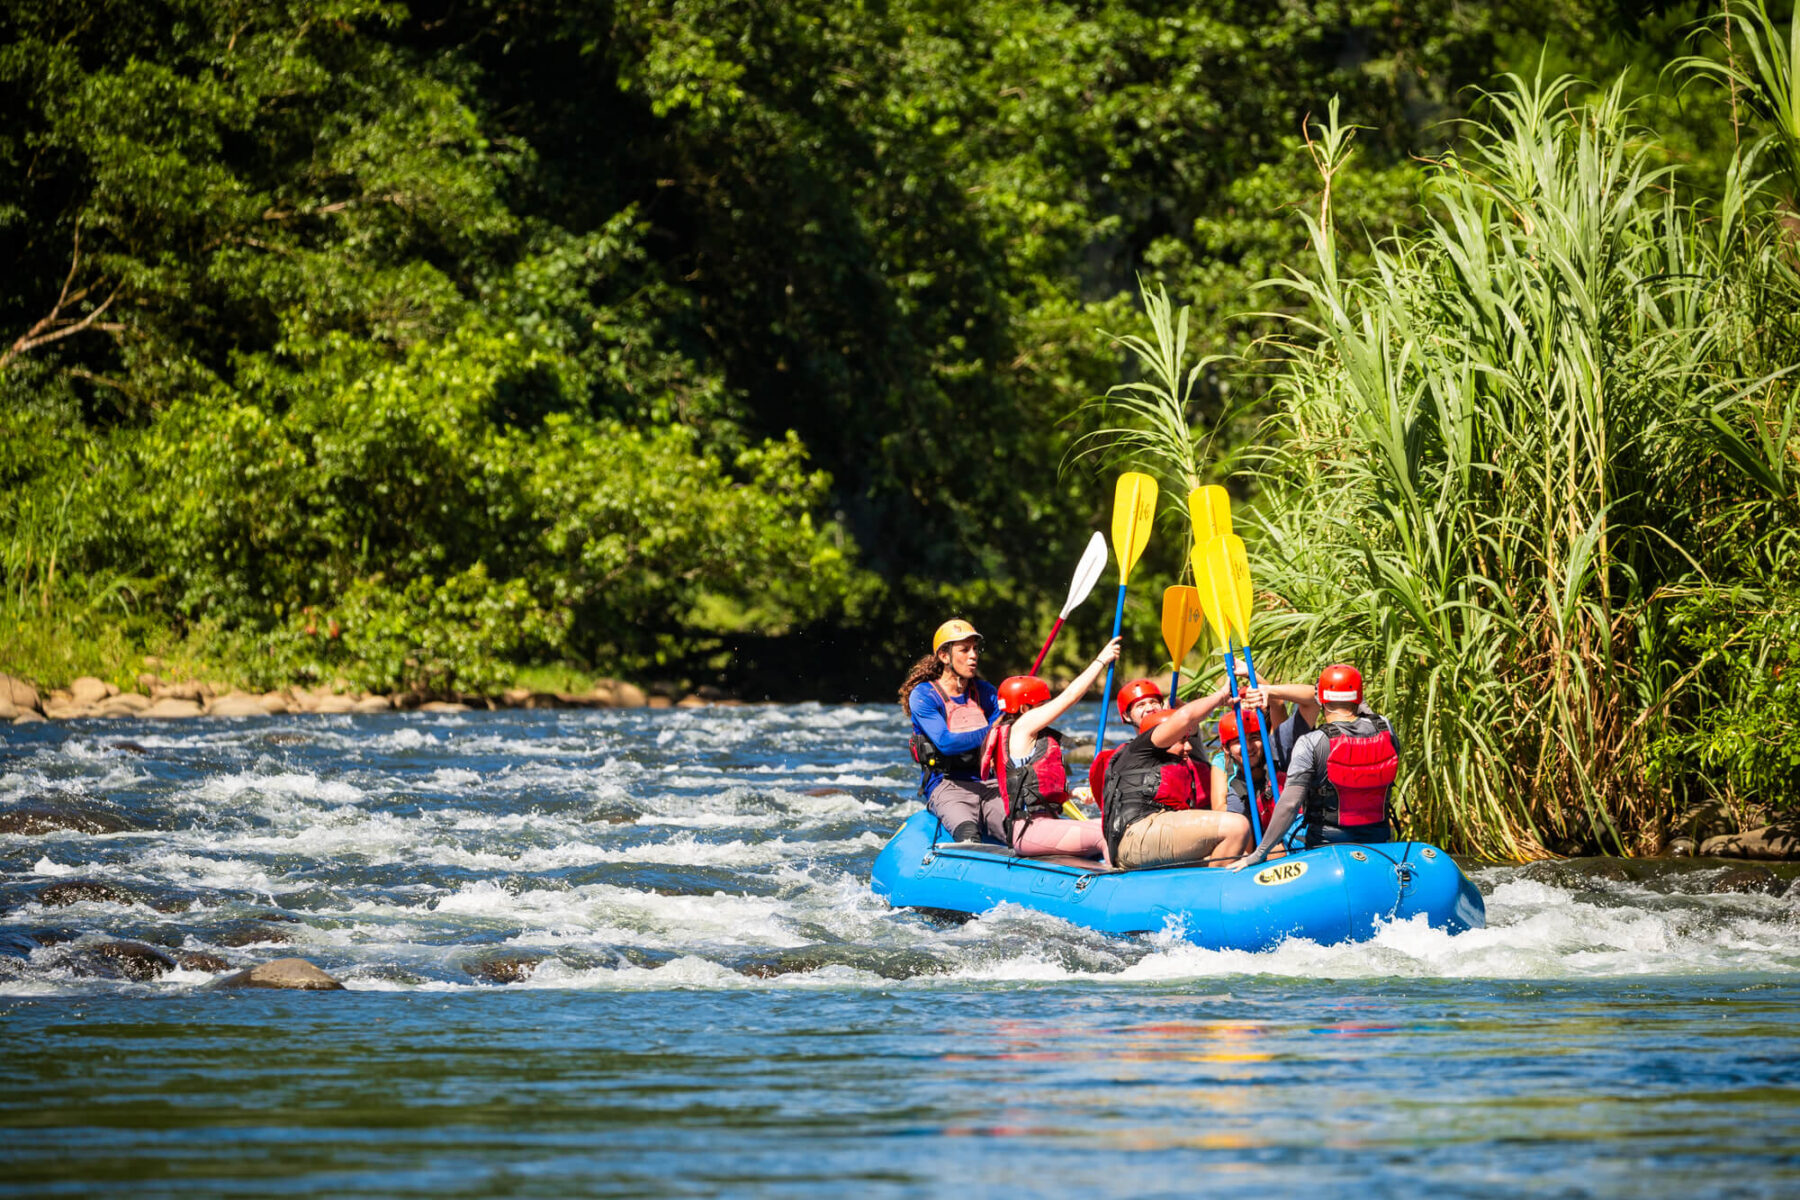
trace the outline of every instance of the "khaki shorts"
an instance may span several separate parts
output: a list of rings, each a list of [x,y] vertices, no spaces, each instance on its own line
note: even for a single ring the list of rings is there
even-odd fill
[[[1204,810],[1183,810],[1151,814],[1134,822],[1121,834],[1116,865],[1125,868],[1157,866],[1182,862],[1196,862],[1208,858],[1224,839],[1234,831],[1248,828],[1246,819],[1234,814]]]

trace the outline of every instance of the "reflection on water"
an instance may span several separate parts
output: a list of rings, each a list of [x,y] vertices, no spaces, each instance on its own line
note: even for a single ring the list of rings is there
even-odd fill
[[[1716,893],[1727,868],[1696,863],[1660,871],[1484,868],[1490,927],[1454,937],[1410,923],[1359,946],[1286,945],[1261,954],[1199,950],[1170,935],[1111,939],[1014,908],[961,924],[888,911],[867,889],[869,861],[914,803],[892,709],[796,707],[646,713],[517,713],[30,728],[0,730],[0,812],[83,812],[92,828],[0,834],[0,1192],[360,1195],[1068,1195],[1284,1194],[1324,1183],[1378,1194],[1772,1196],[1800,1193],[1800,895],[1779,871]],[[223,970],[295,953],[348,983],[347,994],[226,994],[202,990]],[[95,947],[124,938],[190,964],[131,978]]]

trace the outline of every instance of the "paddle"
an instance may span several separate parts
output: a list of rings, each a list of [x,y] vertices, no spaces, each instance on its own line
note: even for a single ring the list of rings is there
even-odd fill
[[[1171,705],[1177,700],[1181,664],[1194,645],[1206,621],[1199,590],[1191,586],[1171,586],[1164,591],[1162,619],[1162,631],[1166,647],[1169,651],[1173,671],[1169,695]]]
[[[1099,532],[1094,532],[1077,568],[1069,590],[1067,599],[1058,616],[1030,671],[1035,676],[1069,614],[1088,597],[1097,583],[1108,560],[1106,541]]]
[[[1187,499],[1196,550],[1203,547],[1214,537],[1229,535],[1233,532],[1228,491],[1217,484],[1192,489]]]
[[[1241,738],[1243,716],[1235,674],[1233,648],[1235,641],[1231,611],[1236,605],[1236,592],[1230,588],[1228,563],[1221,569],[1214,568],[1212,550],[1222,539],[1215,537],[1203,543],[1196,543],[1191,554],[1191,562],[1207,619],[1223,652],[1226,675]],[[1260,819],[1254,799],[1247,805],[1256,840],[1260,843]],[[1244,764],[1248,794],[1253,798],[1258,794],[1247,757]]]
[[[1250,688],[1259,688],[1248,640],[1248,624],[1253,608],[1253,591],[1246,551],[1242,540],[1233,534],[1212,539],[1207,548],[1207,557],[1214,590],[1233,633],[1235,646],[1243,654]],[[1267,722],[1259,719],[1259,729],[1272,794],[1276,791],[1275,768]],[[1253,780],[1250,775],[1246,756],[1246,782],[1251,784],[1252,802],[1249,806],[1254,834],[1259,842],[1261,837]],[[1239,723],[1241,737],[1243,720],[1240,709]]]
[[[1120,578],[1112,637],[1117,638],[1121,634],[1124,601],[1130,572],[1146,545],[1150,535],[1159,487],[1153,478],[1143,473],[1125,472],[1117,480],[1111,530],[1113,547],[1119,563]],[[1097,755],[1103,748],[1117,659],[1108,666],[1101,707],[1101,719],[1095,749]]]

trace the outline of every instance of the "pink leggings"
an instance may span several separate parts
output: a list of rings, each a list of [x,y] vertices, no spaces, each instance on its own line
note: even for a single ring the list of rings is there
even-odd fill
[[[1013,848],[1017,853],[1027,856],[1062,854],[1098,858],[1102,852],[1104,841],[1101,820],[1072,820],[1039,816],[1031,820],[1015,833]]]

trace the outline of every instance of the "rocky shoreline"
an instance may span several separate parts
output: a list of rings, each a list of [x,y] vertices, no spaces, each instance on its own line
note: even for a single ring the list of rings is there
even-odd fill
[[[704,687],[680,697],[605,678],[583,693],[547,692],[513,689],[496,696],[432,697],[416,693],[383,694],[296,685],[258,694],[227,686],[193,681],[166,682],[154,673],[139,674],[136,691],[90,676],[78,677],[67,686],[42,692],[27,680],[0,673],[0,720],[21,724],[47,720],[110,718],[179,719],[198,717],[248,717],[303,713],[338,714],[402,711],[457,712],[511,708],[661,708],[743,704],[715,689]]]

